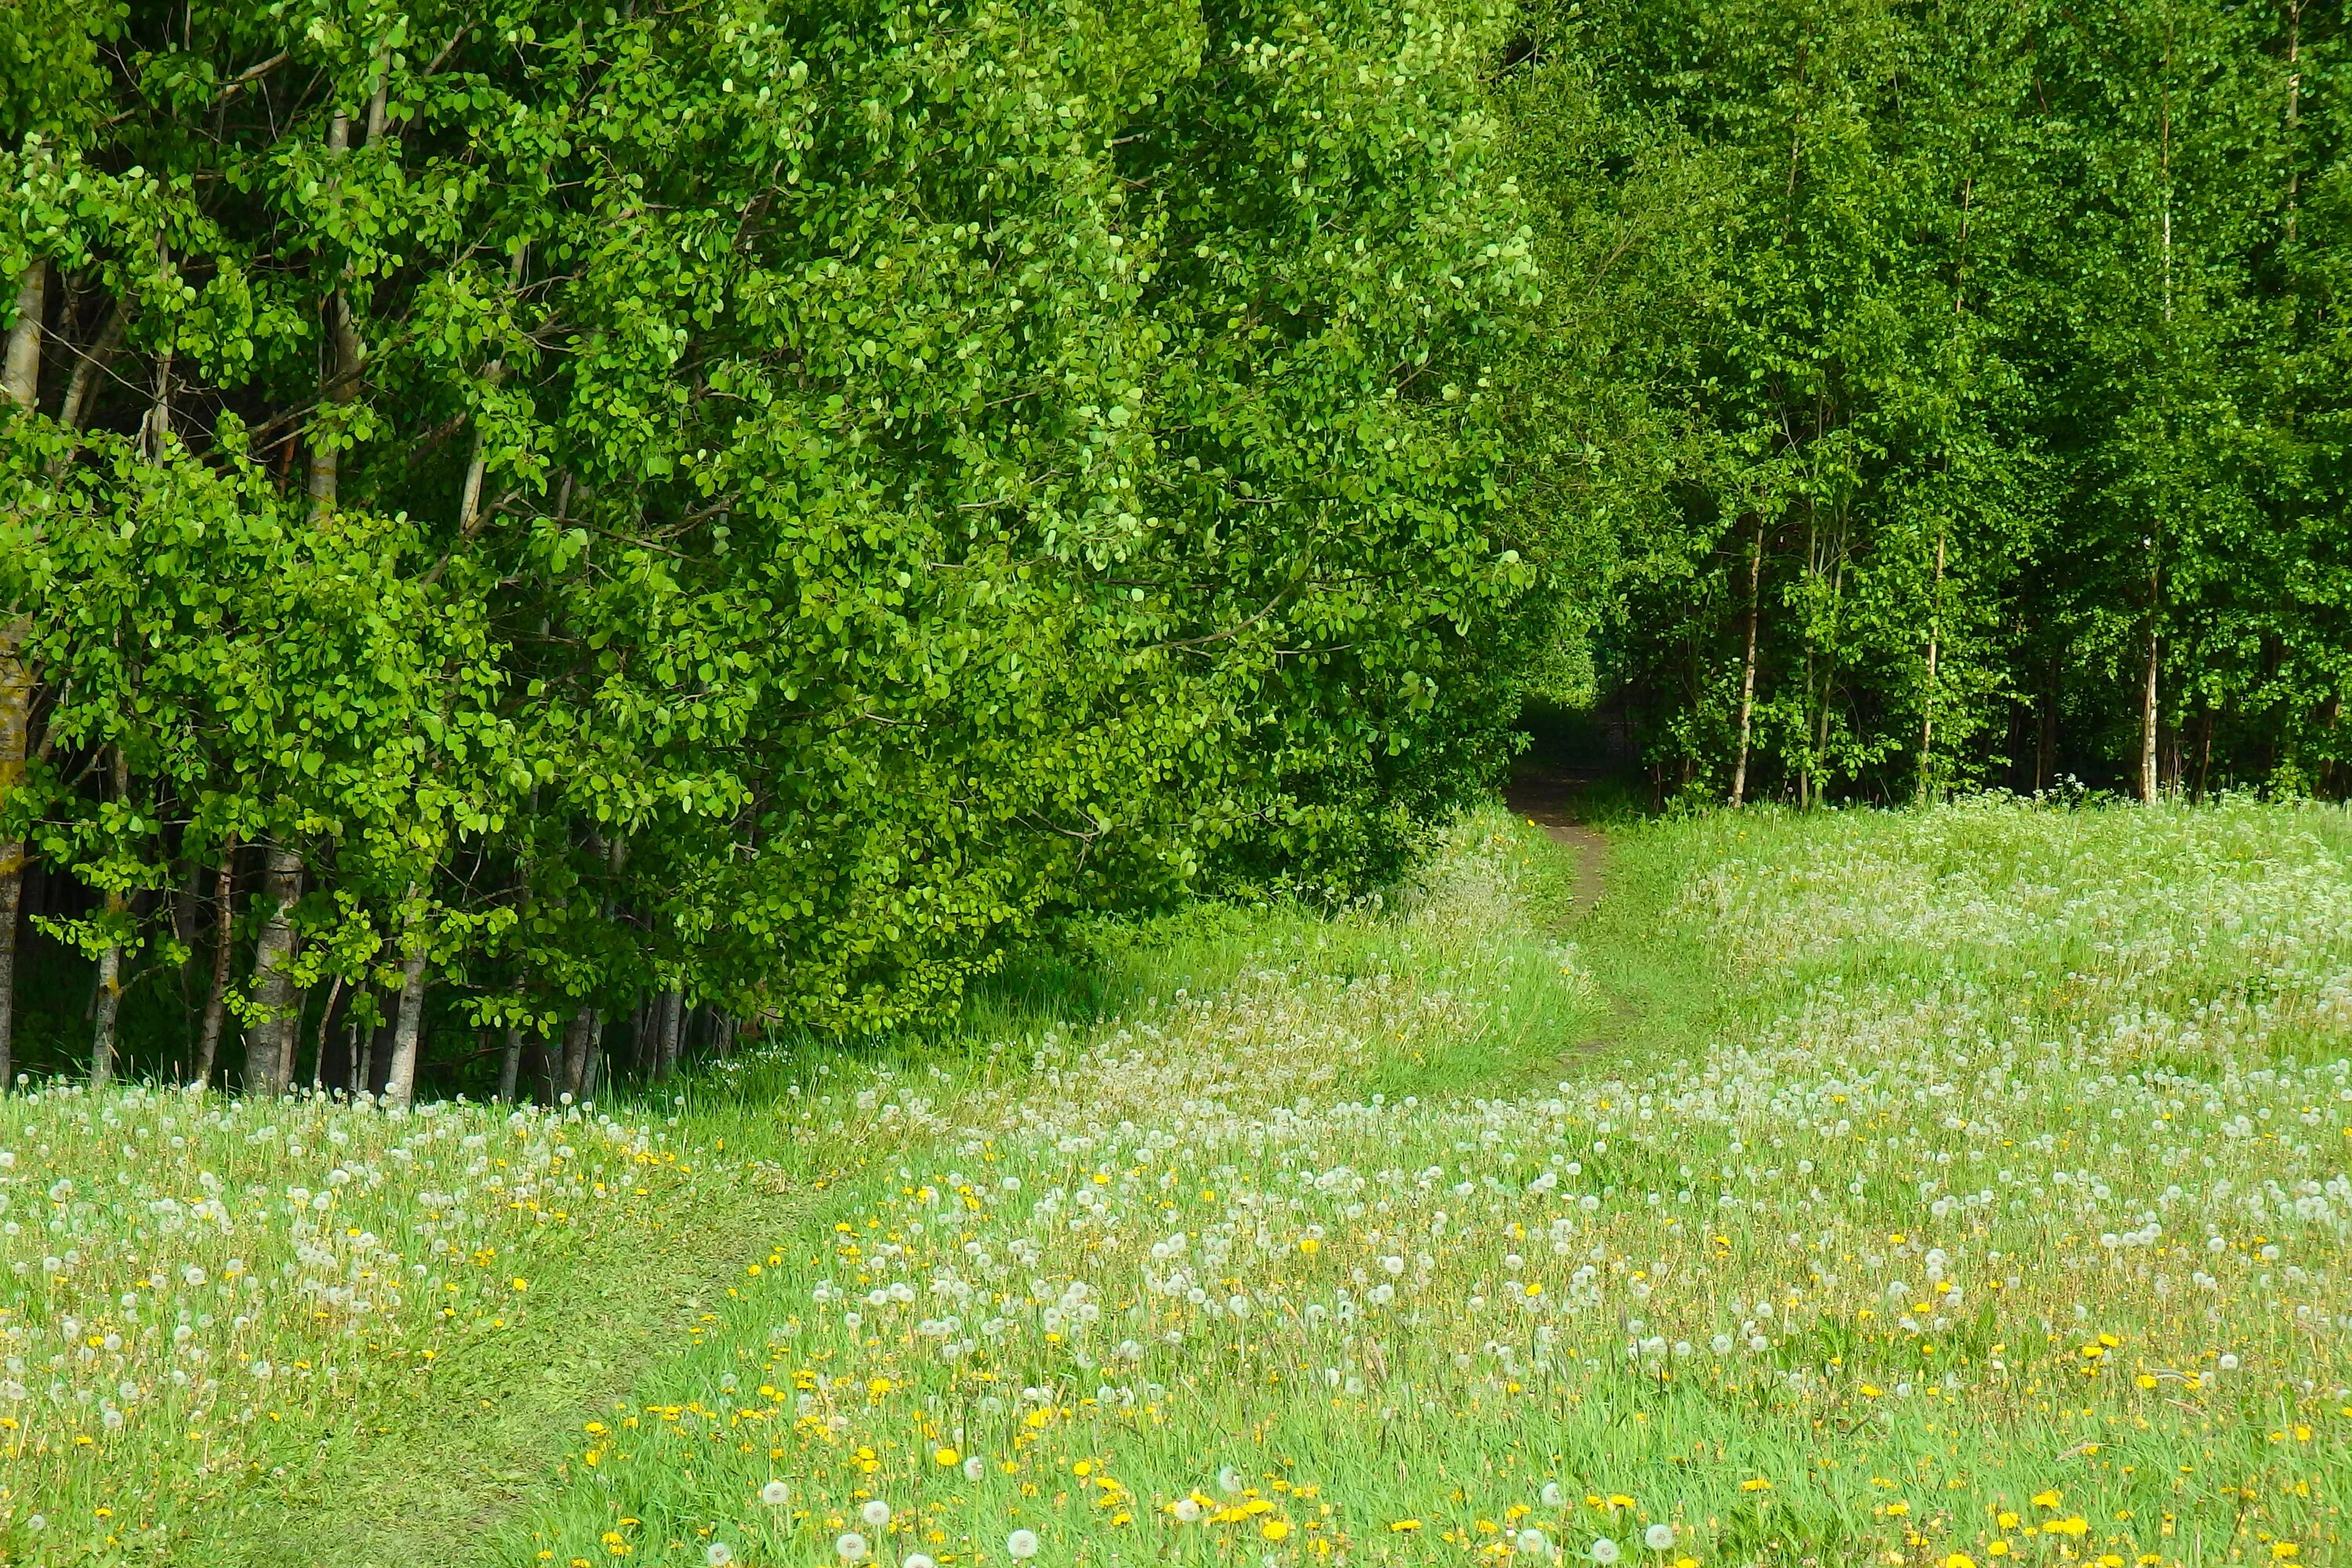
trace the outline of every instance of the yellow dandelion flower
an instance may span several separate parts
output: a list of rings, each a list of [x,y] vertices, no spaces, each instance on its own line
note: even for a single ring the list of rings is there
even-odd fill
[[[1260,1532],[1263,1538],[1270,1542],[1278,1542],[1286,1538],[1290,1531],[1290,1526],[1286,1521],[1278,1518],[1265,1520],[1261,1528]]]
[[[960,1463],[961,1457],[957,1449],[952,1447],[941,1447],[935,1450],[933,1457],[935,1463],[943,1468],[955,1466]]]

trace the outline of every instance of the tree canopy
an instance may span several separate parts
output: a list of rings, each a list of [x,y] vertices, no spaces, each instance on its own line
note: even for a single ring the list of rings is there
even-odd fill
[[[1920,801],[1958,787],[2343,794],[2352,784],[2352,530],[2347,530],[2345,24],[2296,0],[2114,0],[2104,8],[1971,0],[1349,0],[1303,10],[1249,0],[724,0],[666,10],[528,0],[195,0],[172,6],[27,0],[0,16],[0,1065],[379,1092],[583,1093],[770,1026],[864,1037],[941,1015],[1018,944],[1072,918],[1220,894],[1349,896],[1393,878],[1431,824],[1502,779],[1528,697],[1588,711],[1663,802]]]
[[[939,1010],[1039,921],[1230,885],[1351,889],[1391,871],[1421,826],[1490,781],[1509,742],[1518,659],[1545,594],[1499,489],[1500,376],[1538,297],[1527,228],[1480,82],[1505,18],[1482,7],[923,4],[644,8],[321,2],[21,12],[0,160],[0,272],[18,280],[5,483],[10,664],[26,714],[0,830],[43,870],[37,928],[99,967],[90,1048],[105,1072],[123,986],[165,988],[209,944],[250,1087],[316,1081],[410,1093],[421,1038],[441,1039],[444,1088],[538,1074],[545,1091],[584,1091],[614,1049],[654,1073],[696,1020],[873,1031]],[[145,1039],[142,1069],[209,1074],[193,1003]],[[194,911],[215,867],[223,932],[203,941]]]
[[[2238,786],[2341,794],[2352,782],[2344,698],[2352,688],[2352,534],[2344,524],[2344,18],[2297,1],[2122,0],[2098,6],[1858,0],[1537,4],[1527,10],[1498,79],[1556,307],[1528,382],[1528,435],[1512,442],[1529,491],[1607,526],[1585,533],[1611,584],[1583,619],[1606,712],[1664,798],[1905,801],[1958,785],[2054,788],[2065,775],[2143,795]]]

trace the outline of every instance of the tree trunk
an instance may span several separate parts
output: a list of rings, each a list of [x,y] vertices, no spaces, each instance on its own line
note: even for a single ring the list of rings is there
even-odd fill
[[[18,617],[0,628],[0,809],[25,778],[33,679],[19,653],[32,628],[29,617]],[[26,863],[25,847],[21,838],[0,839],[0,1090],[13,1080],[13,985],[17,931]]]
[[[0,358],[0,395],[22,413],[35,412],[38,399],[38,380],[47,300],[47,261],[36,260],[22,276],[15,302],[16,316],[5,341],[5,358]]]
[[[1927,662],[1917,788],[1917,804],[1927,805],[1932,792],[1932,745],[1940,636],[1941,581],[1946,564],[1946,536],[1939,528],[1933,581],[1929,637]]]
[[[1752,541],[1746,614],[1741,696],[1739,704],[1738,752],[1729,804],[1736,808],[1744,805],[1751,736],[1758,644],[1761,555],[1764,538],[1764,519],[1759,511]]]
[[[21,279],[16,300],[16,316],[0,355],[0,395],[20,415],[37,409],[42,332],[46,306],[47,262],[40,259],[30,266]],[[0,629],[0,804],[24,782],[33,679],[20,654],[33,629],[29,617],[18,616]],[[13,983],[25,857],[21,839],[0,840],[0,1089],[13,1080]]]
[[[94,998],[91,1080],[94,1089],[104,1089],[114,1077],[115,1037],[121,1000],[123,950],[120,928],[129,905],[122,892],[110,889],[105,899],[108,940],[100,955],[97,993]],[[117,806],[127,806],[129,789],[127,758],[120,743],[112,747],[112,781]]]
[[[155,357],[154,378],[148,416],[142,434],[151,461],[161,463],[171,427],[170,397],[173,359],[173,344],[168,335],[158,348]],[[168,275],[170,267],[169,247],[159,243],[157,254],[159,274]]]
[[[163,457],[165,441],[171,431],[170,392],[173,353],[167,345],[157,353],[155,378],[145,435],[151,461],[160,462]]]
[[[274,1099],[286,1093],[292,1068],[297,1024],[291,1016],[292,984],[289,969],[295,942],[290,912],[299,895],[304,864],[299,853],[281,845],[272,847],[268,858],[265,886],[269,912],[257,943],[254,970],[254,999],[262,1018],[248,1033],[247,1092]]]
[[[89,348],[81,353],[70,376],[59,414],[60,424],[79,432],[85,425],[103,374],[123,340],[130,314],[128,303],[118,302]]]
[[[525,1036],[525,1058],[523,1068],[530,1076],[536,1101],[545,1105],[555,1105],[562,1091],[562,1044],[534,1031]]]
[[[236,835],[230,834],[224,844],[215,886],[215,922],[212,977],[204,1019],[195,1069],[191,1078],[192,1085],[201,1089],[209,1087],[226,1014],[226,996],[233,961],[235,906],[234,885],[234,863],[238,846]]]
[[[568,1028],[560,1071],[559,1094],[579,1100],[586,1074],[587,1062],[596,1028],[596,1010],[583,1005],[576,1010]]]
[[[105,1089],[114,1078],[115,1035],[121,1000],[122,948],[119,940],[110,940],[100,952],[95,1005],[90,1080],[93,1089]],[[110,891],[106,900],[106,911],[110,920],[121,918],[126,907],[121,894]]]
[[[314,1065],[311,1087],[316,1091],[324,1092],[328,1044],[333,1020],[345,984],[341,976],[338,975],[333,979],[316,1034],[314,1051]]]
[[[404,963],[385,1089],[385,1101],[394,1109],[406,1110],[413,1100],[425,984],[426,958],[425,935],[418,904],[423,895],[414,882],[408,889],[409,910],[404,931]]]
[[[16,936],[21,910],[23,883],[21,843],[0,843],[0,1094],[13,1082],[13,984]]]
[[[2154,622],[2152,601],[2157,581],[2151,576],[2151,622],[2147,643],[2143,691],[2138,778],[2139,797],[2144,804],[2152,804],[2158,799],[2158,730],[2160,641]]]
[[[514,1101],[521,1062],[523,1033],[520,1026],[510,1025],[507,1028],[500,1067],[498,1098],[500,1102],[510,1104]]]
[[[365,1030],[360,1037],[353,1061],[350,1092],[353,1097],[373,1093],[374,1066],[379,1043],[385,1032],[386,1026],[379,1025]]]
[[[657,1054],[654,1072],[656,1079],[666,1080],[674,1073],[678,1059],[683,1006],[682,991],[674,987],[663,995]]]

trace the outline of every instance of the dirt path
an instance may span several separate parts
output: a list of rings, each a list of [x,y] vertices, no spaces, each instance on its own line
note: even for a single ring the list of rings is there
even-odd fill
[[[1580,923],[1593,912],[1602,895],[1608,850],[1607,841],[1601,833],[1580,821],[1576,809],[1579,795],[1586,781],[1566,773],[1528,773],[1515,777],[1506,796],[1514,812],[1540,826],[1552,840],[1570,847],[1576,855],[1573,900],[1573,917]]]
[[[1668,912],[1672,889],[1658,882],[1654,866],[1644,868],[1637,849],[1629,856],[1588,822],[1581,808],[1594,779],[1563,772],[1530,772],[1515,778],[1506,798],[1512,808],[1575,854],[1573,904],[1566,931],[1590,969],[1603,1005],[1592,1026],[1594,1033],[1560,1056],[1561,1066],[1589,1068],[1601,1060],[1629,1070],[1704,1048],[1725,1021],[1722,977],[1711,972],[1705,950],[1676,931]]]

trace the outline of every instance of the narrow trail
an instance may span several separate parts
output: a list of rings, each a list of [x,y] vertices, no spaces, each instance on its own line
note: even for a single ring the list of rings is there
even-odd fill
[[[1601,905],[1605,889],[1609,844],[1603,834],[1580,820],[1578,807],[1580,793],[1590,781],[1567,773],[1528,771],[1515,776],[1506,795],[1512,811],[1540,827],[1551,840],[1570,849],[1575,855],[1569,930],[1586,927]],[[1581,1040],[1559,1056],[1559,1064],[1569,1067],[1603,1056],[1622,1045],[1633,1032],[1635,1016],[1622,994],[1614,994],[1601,1024],[1608,1032]]]
[[[512,1557],[513,1533],[533,1501],[551,1493],[586,1420],[604,1416],[666,1361],[689,1348],[696,1327],[724,1310],[747,1260],[807,1219],[818,1205],[808,1192],[747,1176],[719,1162],[681,1188],[656,1212],[621,1218],[535,1284],[528,1307],[517,1306],[508,1334],[451,1347],[433,1382],[368,1413],[368,1419],[321,1440],[313,1465],[255,1482],[177,1558],[230,1568],[309,1568],[331,1562],[355,1568],[450,1568]]]
[[[1576,854],[1572,913],[1578,924],[1591,916],[1601,899],[1609,848],[1604,835],[1581,821],[1577,809],[1580,795],[1590,781],[1568,773],[1528,772],[1514,777],[1506,796],[1511,810],[1539,826],[1556,842],[1571,847]]]
[[[1589,821],[1585,806],[1596,777],[1560,769],[1531,769],[1514,778],[1506,797],[1511,808],[1575,856],[1571,903],[1562,935],[1575,942],[1604,1003],[1590,1026],[1593,1032],[1560,1055],[1561,1067],[1591,1068],[1604,1059],[1623,1067],[1649,1063],[1703,1049],[1725,1025],[1725,977],[1714,972],[1706,952],[1667,917],[1668,890],[1635,852],[1629,856]]]

